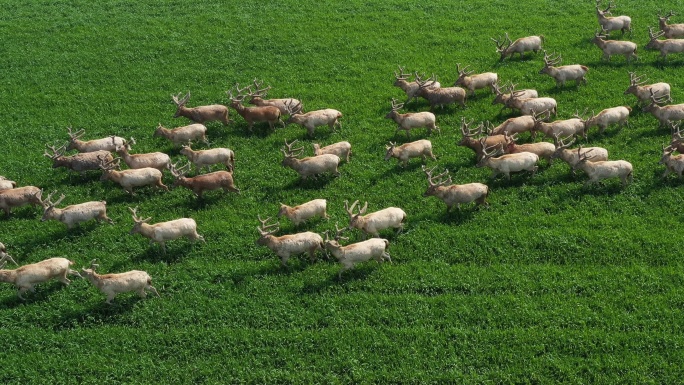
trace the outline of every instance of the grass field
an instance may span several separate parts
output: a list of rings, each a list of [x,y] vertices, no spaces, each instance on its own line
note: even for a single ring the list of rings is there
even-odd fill
[[[66,194],[63,205],[105,199],[114,225],[90,223],[69,231],[59,222],[40,222],[41,209],[24,207],[0,219],[0,239],[21,265],[60,255],[74,260],[79,268],[97,257],[101,272],[148,271],[162,298],[120,295],[111,307],[89,282],[76,278],[68,288],[56,282],[40,285],[21,302],[10,285],[0,286],[0,383],[74,383],[676,383],[682,381],[684,358],[684,261],[680,255],[682,183],[673,176],[662,180],[661,147],[669,141],[669,131],[635,107],[635,98],[622,94],[629,84],[628,70],[647,75],[651,82],[669,81],[675,104],[684,101],[683,55],[672,55],[665,64],[644,47],[658,11],[677,10],[678,2],[618,1],[616,13],[631,15],[640,60],[627,65],[621,56],[604,63],[591,40],[597,25],[593,2],[523,1],[389,1],[279,2],[151,1],[65,1],[3,2],[0,30],[5,42],[0,49],[1,174],[20,183]],[[457,62],[556,98],[563,120],[578,111],[631,105],[630,127],[590,133],[587,145],[607,147],[612,159],[626,159],[634,165],[634,182],[623,189],[617,179],[585,188],[586,175],[571,176],[567,164],[544,164],[532,179],[527,173],[489,182],[489,169],[475,168],[473,152],[457,145],[461,118],[498,123],[512,116],[491,105],[492,94],[480,90],[464,109],[452,105],[436,113],[442,134],[429,137],[438,159],[427,163],[449,169],[456,183],[481,182],[490,185],[489,209],[464,208],[446,215],[443,202],[421,196],[428,184],[417,159],[404,168],[383,160],[385,143],[407,141],[384,116],[402,92],[392,85],[397,65],[437,76],[444,86],[454,83]],[[79,175],[51,167],[43,152],[45,145],[66,141],[68,126],[85,129],[87,140],[115,134],[137,139],[132,153],[163,151],[180,161],[178,149],[152,134],[158,123],[171,128],[189,123],[172,117],[176,109],[169,95],[191,90],[190,106],[228,102],[224,92],[237,83],[245,85],[257,76],[273,87],[269,97],[299,97],[307,109],[336,108],[344,114],[341,133],[319,128],[313,141],[299,125],[271,132],[262,124],[249,134],[245,121],[231,109],[232,125],[208,124],[208,137],[213,147],[230,147],[237,155],[235,181],[242,194],[209,193],[200,201],[184,188],[165,192],[144,187],[133,197],[95,172]],[[280,234],[308,230],[322,233],[348,223],[343,200],[368,202],[368,212],[395,205],[409,215],[404,233],[385,232],[394,264],[365,263],[337,280],[340,265],[322,257],[314,264],[301,257],[291,258],[286,270],[270,250],[256,245],[258,216],[275,216],[280,202],[295,204],[316,198],[327,198],[330,221],[317,220],[298,229],[283,219]],[[541,53],[500,63],[490,38],[506,32],[514,38],[543,33],[547,50],[562,53],[563,63],[589,66],[588,86],[556,88],[553,79],[537,74],[543,65]],[[340,166],[341,176],[301,182],[293,171],[280,166],[282,142],[297,139],[305,145],[348,140],[354,148],[351,163]],[[127,234],[133,225],[128,206],[154,222],[192,216],[207,243],[168,242],[166,255],[138,235]],[[425,100],[406,106],[414,112],[429,109]],[[410,139],[428,138],[424,130],[414,130]]]

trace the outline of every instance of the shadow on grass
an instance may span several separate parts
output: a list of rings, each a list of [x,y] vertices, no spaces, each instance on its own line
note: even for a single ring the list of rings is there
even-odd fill
[[[168,242],[166,245],[166,252],[164,252],[159,244],[149,244],[146,250],[132,258],[133,261],[138,262],[144,261],[154,263],[162,262],[169,263],[175,263],[179,262],[196,247],[201,246],[202,242],[200,241],[193,243],[189,241],[178,240],[174,242]],[[110,268],[114,271],[121,269],[123,266],[115,264]]]
[[[289,190],[299,189],[316,190],[321,190],[325,188],[330,183],[335,179],[344,176],[340,170],[340,175],[336,176],[331,174],[325,174],[322,176],[311,176],[304,180],[300,178],[294,180],[287,184],[282,187],[282,189]]]
[[[339,272],[342,268],[342,266],[338,264],[338,270],[333,274],[324,279],[317,282],[305,284],[301,290],[301,294],[313,294],[315,295],[325,291],[331,287],[335,287],[342,286],[347,283],[367,279],[374,273],[376,269],[380,267],[378,263],[373,261],[369,261],[356,266],[355,268],[342,272],[341,276],[339,276]]]
[[[68,289],[68,286],[60,282],[53,281],[48,283],[40,284],[34,286],[35,292],[28,291],[23,294],[24,300],[22,300],[16,295],[17,291],[15,289],[14,295],[7,297],[0,302],[0,309],[5,308],[15,308],[20,305],[27,304],[41,303],[50,300],[51,295],[56,292],[64,289]]]
[[[131,312],[136,304],[141,301],[149,300],[152,298],[158,299],[154,294],[150,295],[148,294],[147,298],[141,298],[137,294],[123,293],[113,299],[111,304],[106,304],[106,296],[98,291],[101,300],[88,308],[63,312],[55,323],[54,330],[66,330],[87,327],[98,327],[103,324],[118,324],[121,320],[120,316],[124,316]]]

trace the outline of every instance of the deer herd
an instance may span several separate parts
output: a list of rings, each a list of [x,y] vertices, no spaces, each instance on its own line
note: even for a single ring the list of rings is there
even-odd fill
[[[465,109],[468,99],[488,90],[494,94],[493,104],[519,112],[520,116],[510,118],[495,127],[487,121],[478,123],[461,118],[461,140],[456,144],[473,150],[476,166],[492,169],[491,180],[502,174],[509,180],[512,173],[526,171],[534,176],[542,159],[549,166],[557,157],[567,164],[573,174],[579,169],[588,177],[585,186],[618,177],[624,187],[633,179],[633,166],[625,160],[608,160],[608,150],[600,147],[573,146],[579,138],[586,140],[590,129],[597,127],[600,135],[612,125],[627,126],[631,108],[624,106],[607,107],[598,113],[576,112],[571,119],[555,119],[560,108],[554,98],[541,96],[534,89],[517,89],[513,81],[503,82],[494,72],[478,73],[459,63],[456,67],[457,78],[452,86],[442,87],[435,74],[428,76],[399,67],[393,85],[406,93],[405,103],[392,98],[390,111],[384,116],[396,124],[395,138],[401,130],[410,138],[412,129],[426,129],[425,135],[441,133],[434,110],[453,104]],[[301,101],[293,98],[265,99],[272,88],[255,79],[242,89],[239,84],[227,91],[228,106],[217,104],[187,108],[191,93],[171,95],[176,111],[173,118],[186,117],[192,124],[168,129],[159,124],[153,134],[169,141],[187,160],[173,163],[170,156],[164,152],[129,153],[137,141],[112,135],[107,137],[84,141],[85,130],[67,130],[68,141],[59,145],[46,144],[45,156],[51,160],[53,168],[62,167],[79,173],[101,171],[101,180],[117,183],[129,194],[146,186],[169,190],[162,180],[167,170],[173,178],[172,187],[186,187],[199,199],[209,190],[240,193],[234,180],[236,154],[229,148],[192,149],[193,142],[210,146],[205,123],[220,122],[225,126],[231,123],[229,107],[242,117],[250,133],[256,124],[268,125],[270,131],[293,123],[305,129],[308,137],[314,137],[320,126],[341,134],[341,111],[329,108],[305,112]],[[319,233],[308,231],[277,236],[281,222],[270,223],[272,216],[259,220],[257,245],[266,246],[280,257],[283,267],[291,256],[306,253],[313,262],[317,252],[327,251],[343,265],[338,276],[363,261],[392,262],[389,252],[390,241],[380,237],[380,233],[393,228],[398,236],[406,225],[407,213],[399,207],[388,207],[366,214],[369,204],[356,202],[343,201],[349,220],[348,226],[340,228],[336,223],[334,238],[325,230],[325,240]],[[137,270],[116,274],[97,274],[95,260],[79,272],[70,268],[75,263],[65,258],[53,258],[12,269],[5,269],[7,261],[17,264],[0,242],[0,281],[15,284],[20,299],[37,284],[53,279],[69,285],[68,274],[85,278],[106,295],[109,304],[119,292],[135,292],[143,298],[148,290],[159,296],[146,272]],[[388,142],[384,160],[396,158],[403,169],[414,158],[420,158],[428,186],[422,197],[434,196],[444,202],[447,213],[466,204],[489,207],[490,186],[480,183],[454,184],[448,169],[433,176],[438,166],[426,167],[425,162],[437,160],[430,140],[423,139],[403,144]],[[672,155],[684,152],[684,140],[678,124],[684,119],[684,104],[671,104],[670,85],[663,82],[648,84],[644,76],[629,71],[629,86],[623,93],[635,95],[638,107],[658,120],[660,126],[669,127],[672,135],[670,145],[662,147],[661,163],[666,168],[662,178],[673,172],[681,179],[684,172],[684,155]],[[54,201],[55,191],[44,196],[40,187],[23,186],[0,175],[0,207],[8,217],[12,209],[27,205],[42,206],[42,221],[53,220],[62,222],[68,230],[92,219],[115,224],[107,215],[105,201],[92,201],[57,207],[66,197],[63,193]],[[573,80],[577,87],[587,84],[588,67],[580,64],[561,65],[562,57],[557,53],[549,54],[543,47],[546,40],[543,35],[522,37],[513,41],[506,32],[503,37],[493,38],[500,61],[513,60],[516,53],[522,60],[528,52],[543,53],[543,66],[538,73],[553,78],[558,88]],[[281,165],[296,172],[302,181],[328,174],[338,177],[341,160],[350,163],[351,143],[343,141],[323,146],[313,142],[314,156],[304,157],[304,146],[285,140]],[[602,8],[599,0],[595,6],[599,27],[591,40],[602,52],[602,60],[610,61],[614,55],[624,56],[626,62],[638,60],[636,43],[608,38],[612,31],[632,34],[632,19],[627,16],[612,16],[613,2]],[[198,233],[195,219],[183,218],[150,224],[151,218],[138,217],[137,208],[129,207],[133,224],[130,234],[139,234],[166,251],[166,242],[184,237],[193,242],[206,240]],[[674,12],[658,16],[659,32],[648,26],[649,41],[644,48],[659,52],[663,63],[669,54],[684,52],[684,24],[668,24]],[[277,216],[288,218],[296,228],[309,220],[329,219],[327,199],[316,199],[293,206],[281,203]],[[399,112],[416,98],[425,99],[431,111]],[[358,229],[363,240],[342,246],[339,242],[350,240],[342,233]],[[529,132],[530,143],[518,143],[519,137]],[[188,177],[193,165],[197,175]],[[542,134],[542,142],[536,142],[538,132]],[[128,168],[121,171],[121,158]],[[216,165],[226,170],[211,171]],[[75,149],[77,154],[65,155]]]

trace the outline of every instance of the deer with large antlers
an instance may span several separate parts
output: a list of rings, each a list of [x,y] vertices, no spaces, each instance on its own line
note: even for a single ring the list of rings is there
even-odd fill
[[[64,167],[70,170],[82,173],[91,170],[99,170],[99,156],[107,161],[114,160],[110,152],[105,150],[101,150],[92,152],[87,152],[79,153],[69,156],[64,156],[66,144],[58,148],[46,144],[46,148],[52,150],[51,155],[46,149],[44,155],[52,160],[52,167],[55,168]]]
[[[341,159],[337,155],[331,154],[326,154],[297,159],[303,152],[304,146],[292,150],[292,146],[298,141],[296,140],[290,143],[285,142],[285,147],[281,148],[284,158],[281,164],[284,167],[290,168],[297,172],[302,180],[306,180],[310,176],[314,176],[326,173],[331,173],[337,176],[341,175],[337,169]]]
[[[632,108],[625,106],[617,106],[619,107],[608,108],[601,111],[597,114],[594,114],[584,121],[585,128],[585,132],[595,126],[599,126],[599,132],[601,135],[610,124],[618,124],[621,129],[624,125],[629,125],[628,119]]]
[[[230,106],[238,112],[245,120],[248,124],[248,129],[251,133],[254,123],[267,122],[272,131],[274,128],[274,124],[279,123],[285,128],[285,124],[281,118],[281,110],[277,107],[271,105],[263,106],[245,107],[242,103],[247,95],[242,93],[251,87],[250,86],[240,89],[238,84],[236,84],[237,96],[233,96],[232,90],[225,91],[230,101]]]
[[[65,151],[68,151],[74,149],[82,153],[99,151],[103,150],[111,152],[115,151],[117,146],[126,145],[130,147],[126,142],[124,138],[116,136],[110,136],[105,138],[86,141],[79,140],[85,134],[85,130],[83,129],[73,132],[71,127],[68,128],[69,141]],[[130,143],[135,145],[135,141],[131,139]]]
[[[133,169],[137,169],[149,167],[157,169],[161,171],[170,167],[171,163],[170,156],[162,152],[158,152],[137,154],[130,154],[128,148],[124,145],[116,148],[116,152],[124,161],[129,168]]]
[[[13,270],[5,269],[6,263],[5,256],[0,261],[0,282],[9,283],[13,284],[17,289],[17,295],[21,300],[25,300],[23,294],[28,291],[35,292],[35,285],[48,281],[52,279],[56,279],[65,285],[69,285],[71,281],[66,276],[71,275],[82,276],[76,271],[69,267],[75,263],[65,258],[52,258],[35,263],[22,266]]]
[[[463,107],[466,107],[465,103],[467,96],[466,91],[460,87],[446,87],[434,88],[434,86],[436,79],[434,75],[425,81],[416,72],[415,77],[419,87],[417,95],[424,98],[429,102],[431,112],[436,107],[442,108],[446,105],[457,103]]]
[[[674,156],[671,154],[676,150],[670,146],[666,147],[663,146],[663,153],[659,163],[665,165],[666,169],[662,176],[664,178],[671,173],[676,173],[679,179],[682,179],[682,175],[684,171],[684,154],[681,154]]]
[[[610,161],[596,161],[591,158],[591,150],[583,153],[581,147],[577,149],[578,161],[573,167],[573,169],[581,169],[591,178],[585,182],[585,186],[599,182],[604,179],[619,177],[621,179],[623,187],[624,186],[633,179],[633,169],[632,164],[624,160]]]
[[[219,164],[223,164],[230,171],[234,171],[234,163],[235,159],[234,152],[227,148],[216,148],[204,150],[193,150],[189,144],[181,147],[180,154],[185,155],[188,159],[195,167],[198,173],[205,167],[210,170],[212,165]]]
[[[684,120],[684,104],[668,105],[662,107],[658,104],[665,103],[666,97],[664,96],[656,97],[655,93],[651,89],[650,94],[650,104],[646,105],[642,110],[644,112],[650,112],[659,122],[661,126],[666,126],[671,121],[677,121]]]
[[[66,225],[68,229],[78,226],[81,222],[85,222],[95,218],[97,222],[106,221],[113,225],[113,220],[106,216],[106,201],[92,201],[68,206],[62,209],[55,207],[60,204],[65,197],[63,193],[56,202],[52,202],[52,196],[54,192],[49,194],[43,201],[44,212],[41,221],[54,220],[60,221]]]
[[[481,135],[484,127],[482,123],[472,130],[470,127],[473,122],[466,122],[465,116],[461,118],[461,132],[463,136],[458,145],[461,146],[467,147],[474,151],[476,156],[476,161],[478,161],[484,156],[482,143],[480,139],[477,139],[477,136]],[[507,143],[505,135],[501,134],[497,134],[484,137],[486,146],[497,147],[502,150]]]
[[[532,115],[547,111],[550,111],[553,115],[557,115],[557,103],[555,99],[548,97],[525,98],[523,91],[516,91],[511,87],[510,97],[505,102],[505,107],[520,110],[522,115]]]
[[[643,79],[643,75],[639,76],[633,72],[629,72],[630,78],[630,86],[624,91],[623,95],[633,94],[638,100],[638,105],[647,104],[651,102],[651,90],[654,95],[660,98],[662,97],[666,98],[665,102],[671,102],[672,100],[670,96],[670,84],[662,82],[648,85],[644,85],[647,81]]]
[[[661,31],[657,33],[654,33],[652,27],[648,27],[649,31],[649,41],[645,47],[646,49],[651,50],[660,51],[660,57],[664,62],[667,58],[667,55],[671,53],[680,53],[684,52],[684,39],[673,39],[657,40],[665,34]]]
[[[396,158],[403,168],[407,165],[410,158],[421,158],[424,163],[428,156],[433,160],[437,160],[436,159],[432,152],[432,143],[428,140],[420,140],[398,146],[393,142],[389,142],[389,145],[386,145],[386,149],[385,160],[388,161],[392,158]]]
[[[144,219],[137,216],[137,208],[129,208],[132,214],[134,225],[129,234],[134,234],[139,233],[144,237],[150,239],[150,245],[155,242],[159,243],[164,253],[166,252],[165,242],[184,237],[188,238],[192,242],[200,241],[205,242],[204,238],[197,233],[197,226],[195,220],[191,218],[182,218],[169,221],[152,224],[148,224],[152,217]]]
[[[118,158],[112,161],[107,161],[103,158],[100,158],[100,168],[103,172],[100,181],[110,180],[122,186],[127,193],[134,195],[133,188],[136,187],[149,186],[153,185],[168,191],[168,187],[163,184],[162,179],[162,172],[158,169],[149,167],[138,169],[116,170],[119,166],[120,159]]]
[[[0,191],[0,209],[4,210],[7,216],[9,216],[12,208],[15,208],[30,204],[37,206],[42,206],[41,196],[42,190],[34,186],[24,186]]]
[[[563,139],[558,135],[554,137],[554,143],[555,149],[551,158],[554,159],[559,158],[565,162],[570,166],[572,175],[575,175],[575,167],[574,167],[579,160],[579,155],[588,155],[588,161],[604,161],[608,160],[608,152],[605,148],[597,147],[588,147],[582,148],[581,146],[579,151],[574,149],[569,149],[575,142],[574,138],[569,142],[565,143],[570,137]]]
[[[666,15],[660,15],[660,13],[657,14],[659,21],[659,27],[662,32],[664,32],[664,36],[666,39],[677,38],[684,38],[684,24],[668,24],[669,18],[675,15],[672,10]]]
[[[191,108],[185,107],[190,97],[190,91],[185,95],[182,99],[180,98],[181,92],[176,95],[170,95],[177,108],[173,118],[185,117],[196,123],[203,124],[206,122],[217,121],[222,122],[224,126],[230,124],[228,108],[226,106],[217,104],[201,106]]]
[[[502,109],[509,108],[507,105],[508,100],[511,98],[513,90],[515,86],[513,83],[508,86],[510,92],[505,93],[501,90],[501,86],[497,82],[492,85],[493,90],[496,95],[493,101],[492,100],[492,105],[501,104],[503,105]],[[518,90],[518,98],[522,99],[531,98],[538,98],[538,92],[533,89]]]
[[[180,186],[191,190],[198,198],[202,198],[203,193],[206,191],[221,189],[226,193],[231,192],[240,193],[240,190],[235,186],[232,171],[218,171],[206,174],[198,175],[194,177],[185,177],[190,168],[190,162],[183,167],[179,168],[175,165],[170,165],[170,171],[174,178],[173,187]]]
[[[290,256],[307,253],[312,263],[316,260],[315,252],[323,249],[325,245],[322,238],[319,234],[311,232],[305,232],[280,236],[273,236],[279,229],[279,222],[272,224],[266,224],[271,218],[263,220],[258,216],[261,226],[257,228],[261,236],[257,239],[256,244],[267,247],[280,257],[282,266],[285,267]]]
[[[154,137],[159,136],[169,140],[176,146],[186,144],[194,140],[200,140],[206,144],[209,145],[206,135],[207,129],[205,125],[199,123],[168,129],[163,126],[159,123],[153,135]]]
[[[336,223],[336,234],[333,240],[329,239],[328,231],[325,232],[325,247],[343,266],[338,275],[339,280],[343,272],[354,268],[356,264],[374,259],[379,263],[386,261],[392,262],[391,257],[387,251],[389,247],[389,241],[381,238],[373,238],[344,246],[339,245],[339,240],[347,240],[350,238],[341,236],[347,228],[340,229]]]
[[[606,40],[605,30],[595,33],[594,38],[590,41],[599,47],[603,51],[602,59],[610,61],[612,55],[624,55],[628,63],[631,59],[638,60],[637,54],[637,46],[635,43],[628,41],[610,40]]]
[[[457,208],[460,212],[460,205],[476,202],[476,206],[484,205],[488,206],[486,199],[489,193],[489,189],[487,185],[480,183],[456,184],[452,184],[452,178],[448,175],[449,171],[447,170],[436,176],[431,175],[437,166],[429,170],[422,166],[422,169],[428,178],[429,185],[427,189],[423,194],[423,197],[433,196],[443,201],[447,207],[447,214],[455,204]]]
[[[352,154],[351,149],[351,144],[346,141],[342,141],[327,146],[321,147],[316,143],[312,143],[313,148],[315,156],[326,154],[330,154],[337,155],[341,160],[344,159],[348,163]]]
[[[595,5],[598,22],[603,30],[609,33],[614,30],[621,30],[623,36],[625,31],[629,31],[631,37],[632,30],[631,25],[631,18],[628,16],[619,16],[613,17],[609,16],[611,8],[612,9],[616,7],[611,1],[608,5],[604,10],[600,10],[600,0],[596,0],[596,5]]]
[[[405,93],[408,99],[403,103],[405,104],[409,103],[412,99],[418,96],[417,94],[419,87],[418,83],[415,81],[408,82],[408,77],[412,74],[406,73],[403,67],[399,66],[400,73],[395,72],[395,81],[393,84],[393,86],[401,88]],[[434,88],[438,88],[442,86],[439,82],[435,82],[429,87]]]
[[[533,51],[535,54],[539,51],[543,49],[542,46],[544,42],[544,35],[535,36],[531,36],[519,38],[512,42],[507,33],[505,33],[504,38],[499,37],[499,39],[490,38],[497,46],[496,50],[500,55],[500,61],[502,61],[510,55],[512,60],[514,53],[519,53],[521,61],[523,59],[526,52]]]
[[[539,158],[537,155],[529,152],[524,152],[511,154],[507,154],[496,157],[501,151],[492,146],[485,147],[485,138],[480,139],[482,147],[483,156],[476,165],[476,167],[488,167],[493,171],[490,177],[493,181],[499,174],[504,174],[507,180],[510,180],[510,172],[530,171],[533,177],[538,169],[537,165]]]
[[[498,74],[490,72],[472,75],[474,71],[467,71],[468,66],[466,66],[461,69],[459,64],[457,64],[457,71],[459,75],[458,79],[455,81],[454,86],[462,86],[468,90],[468,92],[471,96],[475,94],[475,90],[487,88],[491,89],[494,94],[495,92],[494,85],[498,80]]]
[[[404,105],[404,103],[398,103],[393,97],[391,111],[384,117],[387,119],[392,119],[398,125],[394,136],[401,130],[405,130],[407,134],[407,138],[410,138],[410,130],[414,128],[427,128],[428,134],[432,134],[432,130],[440,131],[439,127],[436,124],[436,118],[434,114],[430,112],[424,112],[408,113],[402,114],[398,112]]]
[[[344,202],[346,211],[348,214],[350,222],[348,228],[351,229],[356,228],[362,231],[363,239],[366,239],[366,234],[370,234],[374,237],[379,237],[379,231],[389,228],[397,228],[397,235],[403,231],[406,214],[402,209],[395,207],[390,207],[365,215],[368,204],[366,201],[362,209],[360,207],[355,215],[353,211],[359,202],[357,199],[349,208],[348,201]]]
[[[286,105],[289,116],[285,123],[286,124],[290,124],[294,123],[306,128],[307,132],[310,137],[314,137],[315,128],[317,127],[327,125],[333,133],[337,126],[341,131],[341,124],[339,120],[343,115],[340,111],[331,108],[302,113],[301,108],[302,110],[301,102],[289,102]]]
[[[9,180],[5,177],[4,176],[0,176],[0,191],[3,190],[12,189],[17,187],[17,185],[15,181]]]
[[[252,92],[251,88],[248,94],[249,98],[248,103],[260,107],[271,106],[276,107],[281,111],[281,116],[289,114],[287,107],[287,104],[302,104],[299,100],[292,98],[270,99],[264,99],[271,88],[270,85],[264,88],[259,89],[263,84],[263,80],[260,84],[255,77],[253,82],[256,90]]]
[[[586,66],[577,64],[571,65],[555,66],[561,63],[562,59],[561,54],[557,54],[551,58],[544,50],[544,67],[539,72],[539,74],[547,74],[556,80],[556,87],[560,87],[564,86],[565,82],[575,80],[577,86],[587,83],[585,76],[589,69]]]
[[[570,136],[576,136],[580,135],[586,139],[587,137],[587,131],[585,127],[585,120],[580,117],[577,112],[572,119],[556,120],[548,123],[543,121],[549,117],[549,111],[545,111],[534,115],[533,116],[535,123],[533,130],[533,137],[536,137],[536,133],[541,131],[545,136],[552,139],[557,136],[565,137]]]
[[[152,286],[152,280],[149,274],[144,271],[135,270],[122,273],[111,274],[99,274],[94,270],[99,266],[94,258],[88,268],[82,268],[81,272],[86,279],[94,286],[106,295],[106,303],[110,305],[118,293],[132,292],[136,292],[141,298],[145,298],[147,294],[146,291],[150,291],[160,298],[160,296],[155,287]]]

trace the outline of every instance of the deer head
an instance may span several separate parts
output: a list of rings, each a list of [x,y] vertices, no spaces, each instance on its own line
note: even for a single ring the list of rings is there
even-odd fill
[[[436,166],[428,170],[423,164],[422,169],[428,178],[429,185],[423,196],[426,197],[434,195],[440,187],[452,184],[452,178],[448,175],[449,173],[448,168],[442,173],[436,176],[432,175],[437,166]],[[445,179],[444,177],[449,177]]]
[[[548,74],[550,69],[554,67],[562,62],[562,58],[560,54],[552,54],[550,57],[547,53],[545,49],[544,52],[544,67],[540,70],[539,74]]]

